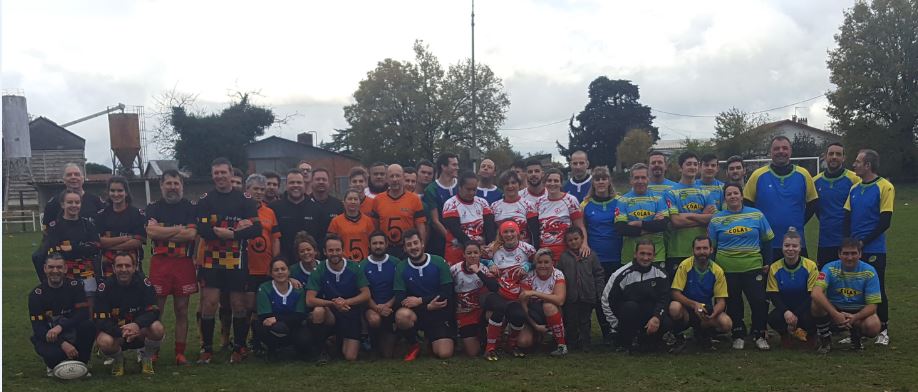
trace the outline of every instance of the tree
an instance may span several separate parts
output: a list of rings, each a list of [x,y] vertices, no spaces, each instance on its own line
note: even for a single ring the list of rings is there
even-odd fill
[[[861,148],[871,148],[878,151],[882,159],[881,172],[891,177],[906,176],[915,177],[914,169],[918,164],[918,149],[915,144],[918,137],[918,0],[876,0],[869,4],[860,0],[845,13],[845,20],[835,37],[838,47],[829,52],[828,66],[832,83],[837,87],[827,95],[833,131],[843,135],[850,156]]]
[[[210,162],[217,157],[226,157],[237,167],[246,168],[247,160],[243,147],[265,133],[265,129],[275,123],[275,117],[271,109],[251,104],[249,93],[239,93],[234,101],[225,109],[218,114],[199,114],[187,113],[185,107],[174,107],[169,121],[176,135],[174,147],[175,158],[179,160],[180,166],[190,170],[193,176],[207,176],[210,172]]]
[[[556,142],[560,154],[570,159],[570,155],[577,150],[583,150],[588,154],[591,164],[598,166],[613,166],[617,161],[617,148],[630,130],[637,129],[645,130],[651,139],[651,144],[659,139],[657,128],[652,125],[654,117],[650,113],[650,107],[640,104],[639,87],[626,80],[612,80],[602,75],[591,82],[588,89],[589,101],[583,110],[576,117],[578,125],[574,125],[574,117],[569,122],[568,143],[566,147]]]
[[[807,157],[818,156],[825,151],[826,146],[818,144],[814,137],[811,136],[804,133],[796,133],[793,138],[791,144],[793,155],[800,157]]]
[[[653,138],[649,132],[639,129],[631,129],[625,136],[617,148],[616,154],[618,166],[623,170],[636,163],[646,161],[648,152],[654,143]]]
[[[701,158],[704,155],[708,153],[717,153],[716,147],[712,140],[703,141],[698,139],[694,139],[687,137],[684,141],[684,147],[681,151],[689,151],[693,152]],[[727,157],[723,157],[724,159]]]
[[[473,92],[471,85],[471,62],[466,60],[450,66],[446,70],[421,40],[414,43],[415,62],[403,62],[391,59],[382,60],[360,83],[353,95],[355,103],[344,108],[345,118],[351,127],[337,131],[323,147],[337,151],[347,151],[368,163],[374,161],[413,163],[422,158],[433,160],[440,152],[449,151],[460,153],[475,147],[481,148],[486,156],[491,152],[510,148],[509,141],[498,134],[498,129],[504,121],[509,104],[509,99],[500,80],[487,65],[475,64],[476,85]],[[476,117],[472,117],[472,93],[476,96]]]
[[[112,174],[112,169],[102,164],[95,163],[91,162],[87,162],[85,168],[87,175],[92,174]]]
[[[715,119],[715,135],[713,141],[718,156],[724,158],[736,155],[746,158],[752,158],[761,155],[765,150],[765,145],[768,135],[761,132],[753,131],[758,127],[768,122],[768,117],[764,114],[753,115],[742,111],[734,107],[727,111],[719,113]]]

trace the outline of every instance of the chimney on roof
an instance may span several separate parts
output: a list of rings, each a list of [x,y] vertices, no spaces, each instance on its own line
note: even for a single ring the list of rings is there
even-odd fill
[[[309,132],[304,132],[297,135],[297,142],[303,144],[307,145],[311,147],[314,146],[313,134]]]
[[[795,114],[793,115],[792,116],[791,121],[795,122],[800,124],[807,125],[807,118],[805,117],[799,117]]]

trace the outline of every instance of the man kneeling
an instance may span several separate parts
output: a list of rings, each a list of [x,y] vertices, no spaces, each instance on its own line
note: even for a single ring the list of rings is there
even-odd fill
[[[95,330],[89,315],[89,304],[84,292],[83,282],[66,278],[66,268],[65,261],[60,254],[54,253],[46,257],[43,269],[46,279],[29,294],[29,310],[33,331],[32,342],[36,351],[46,364],[48,376],[54,375],[66,379],[79,377],[86,373],[86,365],[90,359],[92,342]]]
[[[164,335],[164,328],[159,319],[160,313],[158,308],[154,289],[150,281],[137,272],[136,263],[132,254],[125,252],[118,252],[114,258],[114,274],[98,286],[94,315],[99,333],[96,338],[96,343],[103,353],[113,358],[112,375],[121,377],[124,373],[124,363],[123,350],[143,348],[142,367],[143,374],[154,375],[153,358],[157,353]]]
[[[812,291],[812,314],[816,322],[819,339],[818,353],[825,354],[831,350],[831,327],[850,330],[852,350],[862,350],[861,337],[874,337],[881,331],[881,324],[876,312],[877,306],[881,301],[879,278],[875,269],[870,265],[860,260],[861,252],[861,242],[855,239],[845,237],[839,249],[839,260],[827,263],[823,268]]]
[[[712,249],[710,238],[702,235],[693,239],[693,257],[683,260],[676,269],[671,288],[672,301],[669,306],[669,313],[673,320],[675,333],[678,343],[673,347],[673,352],[681,351],[684,346],[684,336],[682,332],[689,327],[693,328],[696,342],[703,348],[712,349],[711,342],[712,329],[724,334],[732,329],[732,319],[724,312],[728,293],[725,275],[721,267],[709,259]]]

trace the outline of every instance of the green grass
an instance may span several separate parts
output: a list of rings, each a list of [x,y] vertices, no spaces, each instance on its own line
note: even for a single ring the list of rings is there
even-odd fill
[[[114,380],[98,359],[92,361],[93,379],[68,383],[82,391],[153,390],[258,390],[274,386],[292,387],[302,390],[370,390],[374,391],[445,390],[535,390],[544,391],[567,390],[717,390],[730,391],[799,389],[804,390],[918,390],[918,374],[915,370],[918,324],[918,281],[911,277],[918,275],[918,235],[918,187],[901,186],[898,190],[893,226],[889,235],[888,282],[891,299],[891,347],[877,348],[871,342],[862,354],[838,350],[823,358],[810,351],[773,349],[765,354],[752,349],[736,352],[723,345],[714,353],[659,354],[634,357],[619,353],[598,352],[573,354],[561,360],[540,354],[521,359],[503,359],[493,364],[480,359],[457,358],[442,361],[425,358],[409,364],[396,361],[365,359],[353,364],[336,362],[320,368],[305,362],[267,363],[255,358],[244,364],[229,366],[225,356],[219,356],[213,365],[178,368],[168,362],[173,355],[172,336],[167,334],[156,376],[142,377],[136,365],[128,365],[128,375]],[[9,390],[47,390],[65,384],[44,377],[44,367],[29,343],[30,329],[27,313],[27,294],[36,282],[29,257],[39,238],[34,234],[3,234],[3,320],[2,387]],[[192,327],[188,352],[192,353],[197,337]],[[810,244],[815,244],[815,224],[807,232]],[[171,334],[172,317],[167,310],[165,322]]]

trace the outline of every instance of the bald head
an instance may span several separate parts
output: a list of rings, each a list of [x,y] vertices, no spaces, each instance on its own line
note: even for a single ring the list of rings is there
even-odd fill
[[[496,166],[493,160],[485,158],[481,161],[479,167],[478,173],[479,178],[484,179],[494,179],[496,171]]]
[[[581,180],[585,178],[587,174],[589,167],[589,163],[587,153],[581,150],[579,150],[574,152],[571,156],[570,162],[572,178],[573,177],[576,179]]]
[[[389,187],[389,193],[392,195],[400,195],[404,190],[404,170],[402,166],[398,164],[390,164],[386,169],[386,176]]]

